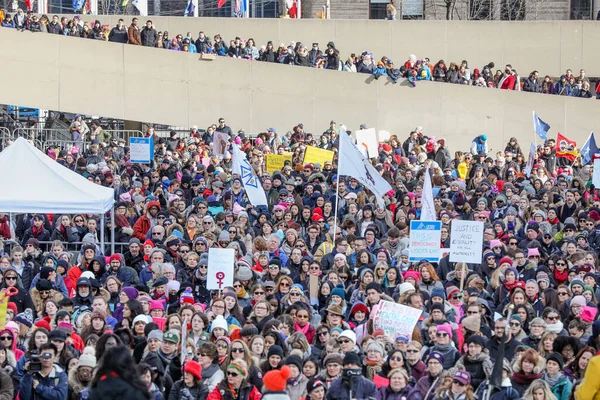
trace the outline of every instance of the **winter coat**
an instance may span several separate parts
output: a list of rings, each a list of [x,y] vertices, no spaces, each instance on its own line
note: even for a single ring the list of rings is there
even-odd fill
[[[343,379],[339,379],[335,380],[327,392],[326,399],[329,400],[341,400],[364,399],[370,398],[376,390],[375,384],[369,380],[361,376],[357,376],[352,382],[352,397],[350,397],[350,391]]]
[[[586,369],[584,378],[581,384],[578,385],[575,394],[577,399],[600,400],[600,380],[597,378],[600,373],[600,356],[594,356],[589,362]]]
[[[398,392],[394,392],[389,386],[384,386],[378,389],[375,396],[377,400],[401,400],[405,399],[416,400],[421,400],[423,397],[416,386],[407,385],[403,389]]]
[[[288,381],[286,388],[286,392],[289,396],[291,400],[299,400],[303,398],[307,395],[306,387],[308,382],[308,378],[307,378],[301,373],[299,376],[297,381],[293,384]]]
[[[35,379],[40,382],[34,391],[33,386],[33,381],[34,375],[30,374],[24,374],[20,381],[19,390],[19,398],[22,400],[36,399],[37,400],[63,400],[67,398],[68,390],[68,380],[67,375],[61,367],[55,364],[48,376],[44,377],[37,375]]]
[[[486,349],[475,357],[471,357],[466,353],[455,365],[456,369],[461,370],[465,370],[471,374],[471,384],[473,387],[477,387],[485,380],[490,377],[493,369],[493,363]]]
[[[573,385],[567,376],[561,373],[563,377],[555,384],[551,388],[552,393],[555,395],[558,400],[568,400],[570,394],[572,390]]]
[[[153,28],[150,28],[144,27],[140,34],[141,43],[143,46],[152,47],[156,47],[158,40],[158,35],[157,31]]]
[[[60,227],[56,227],[52,232],[50,239],[51,241],[58,240],[62,242],[67,242],[71,243],[79,241],[79,234],[77,228],[73,227],[66,227],[66,236],[61,232]]]
[[[35,306],[35,310],[39,316],[44,314],[46,301],[43,300],[40,295],[38,290],[34,287],[30,292],[30,295]],[[63,294],[55,290],[51,289],[48,298],[49,300],[53,300],[57,303],[60,303],[64,298]]]
[[[117,27],[113,27],[110,32],[108,37],[108,41],[113,42],[126,44],[128,40],[128,35],[126,27],[121,30]]]
[[[238,391],[237,398],[233,396],[226,380],[224,380],[208,395],[207,400],[260,400],[262,396],[261,392],[254,386],[245,382],[242,385]]]
[[[201,383],[200,385],[190,388],[185,385],[180,379],[173,386],[169,394],[168,400],[205,400],[209,393],[208,387]]]
[[[149,397],[132,386],[126,381],[117,376],[110,376],[105,379],[100,378],[95,387],[90,388],[90,400],[122,399],[133,400],[148,400]]]
[[[217,364],[210,364],[212,365],[205,369],[203,368],[201,373],[202,379],[203,384],[208,388],[209,393],[213,391],[225,378],[224,372],[220,368]]]

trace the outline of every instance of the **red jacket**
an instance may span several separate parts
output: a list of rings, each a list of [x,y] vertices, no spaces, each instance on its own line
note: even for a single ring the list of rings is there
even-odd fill
[[[260,400],[262,396],[261,392],[253,385],[246,383],[239,389],[239,393],[237,397],[233,397],[228,385],[226,377],[222,383],[220,384],[208,395],[207,400]]]
[[[514,90],[515,84],[515,77],[512,75],[510,75],[502,82],[501,89],[510,90]]]
[[[143,215],[138,219],[133,227],[133,232],[134,230],[133,237],[138,238],[141,242],[145,242],[147,234],[151,227],[151,222],[147,215]],[[160,208],[161,209],[159,201],[151,201],[146,205],[146,210],[148,210],[152,207],[156,206],[160,212]]]

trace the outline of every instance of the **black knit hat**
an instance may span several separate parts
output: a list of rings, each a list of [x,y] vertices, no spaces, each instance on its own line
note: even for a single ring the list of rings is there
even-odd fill
[[[36,289],[39,291],[47,291],[52,290],[52,284],[49,280],[45,279],[39,279],[37,283],[36,284]]]
[[[376,282],[372,282],[368,284],[365,289],[365,294],[369,289],[373,289],[375,290],[379,293],[384,293],[380,284]]]
[[[255,325],[251,324],[246,324],[241,330],[241,336],[244,337],[251,336],[255,336],[259,334],[259,330],[258,329]]]
[[[551,360],[556,362],[560,367],[562,369],[564,365],[564,360],[561,354],[557,352],[555,352],[546,357],[546,361],[550,361]]]
[[[347,353],[346,353],[343,360],[343,365],[345,366],[349,364],[359,365],[360,366],[362,364],[360,358],[356,352],[351,351]]]
[[[283,353],[283,349],[278,345],[272,345],[269,349],[267,357],[268,358],[274,355],[278,355],[279,357],[283,359],[284,354]]]

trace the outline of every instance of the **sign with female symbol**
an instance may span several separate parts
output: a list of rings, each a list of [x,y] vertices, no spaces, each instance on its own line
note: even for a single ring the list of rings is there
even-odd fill
[[[235,259],[234,249],[210,248],[208,254],[208,264],[207,287],[208,290],[221,290],[226,287],[233,287],[234,267],[234,257]]]

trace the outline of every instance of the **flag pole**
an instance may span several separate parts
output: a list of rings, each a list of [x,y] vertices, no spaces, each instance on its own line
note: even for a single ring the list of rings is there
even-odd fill
[[[533,121],[534,127],[534,143],[536,147],[536,156],[537,154],[537,139],[536,122],[536,115],[534,110],[532,110]]]
[[[337,228],[337,221],[339,205],[339,192],[340,170],[340,157],[342,144],[342,140],[339,139],[339,135],[343,133],[341,129],[338,135],[338,163],[337,167],[336,186],[336,201],[334,213],[334,235],[333,240],[335,241],[336,234]],[[343,134],[346,134],[346,130],[344,128]]]

